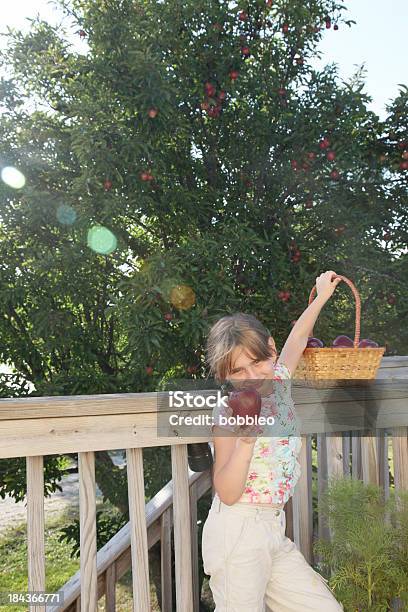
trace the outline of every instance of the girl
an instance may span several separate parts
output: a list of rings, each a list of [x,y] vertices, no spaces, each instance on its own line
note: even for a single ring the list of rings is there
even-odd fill
[[[221,416],[231,417],[233,411],[220,404],[213,412],[213,426],[215,458],[213,469],[214,498],[202,532],[202,554],[205,573],[211,577],[209,582],[217,612],[335,612],[343,610],[343,606],[337,602],[325,579],[311,567],[293,542],[285,536],[286,519],[283,507],[291,495],[300,475],[300,465],[297,459],[301,446],[301,438],[295,435],[298,423],[288,386],[323,304],[329,299],[340,280],[333,271],[327,271],[316,279],[317,296],[296,322],[277,360],[276,346],[267,329],[252,315],[240,313],[222,317],[214,324],[209,333],[206,350],[210,372],[217,381],[226,380],[236,388],[252,386],[260,392],[262,404],[261,415],[275,415],[282,424],[282,414],[287,416],[283,421],[285,436],[256,437],[255,433],[264,433],[257,425],[237,427],[230,423],[222,423]],[[273,382],[278,389],[271,394]]]

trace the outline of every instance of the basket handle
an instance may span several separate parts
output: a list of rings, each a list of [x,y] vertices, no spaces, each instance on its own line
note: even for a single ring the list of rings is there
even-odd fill
[[[356,307],[355,323],[355,327],[354,348],[358,348],[360,337],[360,326],[361,306],[361,302],[359,293],[357,289],[350,279],[342,275],[335,275],[332,279],[340,278],[342,280],[350,287],[353,293],[355,299]],[[317,290],[315,285],[312,289],[309,296],[309,305],[313,300]],[[313,335],[313,327],[310,334]]]

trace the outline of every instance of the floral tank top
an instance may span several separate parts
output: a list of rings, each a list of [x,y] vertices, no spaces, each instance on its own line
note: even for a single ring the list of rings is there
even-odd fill
[[[260,417],[272,415],[285,434],[281,437],[277,435],[271,436],[259,436],[255,443],[243,493],[237,501],[248,503],[260,503],[285,504],[292,494],[301,472],[298,456],[301,448],[300,427],[300,423],[296,413],[290,390],[291,384],[291,373],[285,364],[277,362],[273,379],[276,383],[272,394],[262,397]],[[212,428],[216,425],[234,432],[233,425],[218,423],[218,416],[225,413],[225,408],[222,403],[214,407]],[[266,425],[263,433],[268,430]]]

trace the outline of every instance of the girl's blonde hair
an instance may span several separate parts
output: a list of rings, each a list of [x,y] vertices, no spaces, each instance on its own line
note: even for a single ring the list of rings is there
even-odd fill
[[[206,361],[209,368],[209,376],[213,376],[217,382],[225,380],[232,367],[232,352],[237,347],[241,347],[253,354],[256,359],[265,360],[272,356],[268,341],[271,336],[269,331],[254,315],[238,312],[231,315],[224,316],[217,321],[211,328],[208,335],[206,345]]]

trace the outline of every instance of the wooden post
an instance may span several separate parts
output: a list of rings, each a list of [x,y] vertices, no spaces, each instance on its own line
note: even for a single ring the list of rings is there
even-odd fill
[[[171,544],[172,522],[172,508],[170,507],[164,511],[161,517],[160,531],[161,543],[161,587],[162,597],[161,608],[162,612],[173,612],[172,577],[172,553]]]
[[[295,542],[309,564],[313,563],[312,539],[313,535],[312,498],[311,455],[311,435],[301,435],[302,445],[299,456],[299,460],[301,467],[301,474],[293,495],[293,525]]]
[[[191,548],[191,529],[189,528],[191,523],[190,513],[187,444],[178,444],[171,447],[171,452],[173,483],[174,532],[175,561],[176,579],[176,608],[177,612],[184,612],[187,610],[193,610],[192,571]]]
[[[133,612],[150,612],[150,589],[147,536],[145,508],[145,494],[143,468],[143,452],[142,448],[130,448],[126,450],[127,458],[128,492],[131,539],[132,572],[133,594]]]
[[[44,482],[43,456],[26,456],[27,482],[27,536],[28,558],[28,591],[41,591],[45,592],[45,556],[44,533]],[[45,611],[46,606],[34,606],[29,609],[35,612],[40,612]]]
[[[97,554],[96,535],[96,495],[95,472],[95,459],[93,451],[78,452],[79,484],[80,528],[80,566],[81,588],[81,612],[97,612],[98,605],[97,582],[97,571],[96,558]]]

